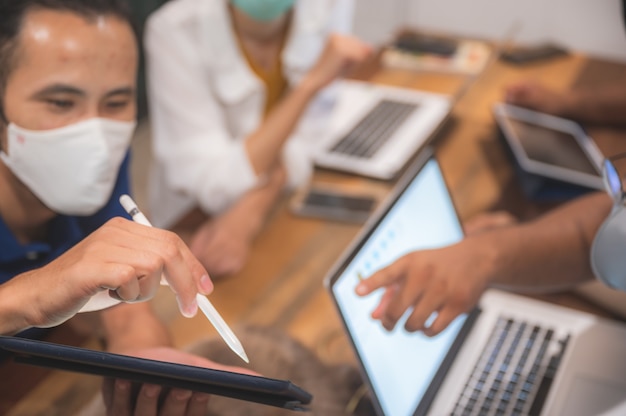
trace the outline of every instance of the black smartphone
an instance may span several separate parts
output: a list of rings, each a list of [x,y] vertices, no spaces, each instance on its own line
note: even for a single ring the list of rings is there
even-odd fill
[[[313,187],[293,198],[291,207],[293,212],[298,215],[341,221],[361,223],[365,221],[372,212],[376,205],[377,200],[374,196],[360,193],[350,193],[331,188]]]
[[[519,65],[546,60],[560,56],[564,56],[568,53],[565,48],[552,44],[542,44],[537,46],[527,47],[515,47],[502,52],[501,59],[507,62]]]
[[[401,34],[395,41],[394,46],[399,49],[418,54],[433,54],[448,57],[453,55],[456,51],[459,43],[456,40],[439,36],[434,36],[417,33],[412,33],[410,32]]]

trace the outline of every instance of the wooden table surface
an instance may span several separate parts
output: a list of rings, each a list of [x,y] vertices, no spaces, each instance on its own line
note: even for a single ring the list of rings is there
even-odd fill
[[[519,80],[533,78],[559,90],[565,90],[577,85],[590,85],[602,81],[626,82],[626,66],[574,55],[524,67],[516,67],[497,61],[492,62],[478,79],[468,80],[467,76],[393,70],[374,67],[360,75],[374,82],[455,95],[464,92],[453,108],[451,118],[432,141],[462,220],[466,220],[475,214],[496,209],[507,209],[524,219],[535,216],[547,207],[526,201],[519,187],[503,148],[497,140],[491,109],[492,105],[502,99],[504,86]],[[269,222],[254,245],[249,262],[243,271],[232,277],[217,281],[211,300],[229,324],[250,323],[283,328],[330,362],[349,362],[355,360],[332,304],[322,285],[325,274],[360,229],[358,225],[295,217],[289,212],[287,194],[274,212]],[[99,378],[54,371],[41,374],[39,384],[23,389],[19,397],[4,397],[0,402],[0,413],[11,415],[72,415],[99,390]],[[172,297],[165,289],[159,293],[154,301],[160,315],[170,326],[176,346],[182,347],[216,332],[201,314],[192,319],[181,318]],[[330,182],[356,188],[363,187],[385,194],[392,187],[392,183],[319,170],[315,173],[314,182]],[[626,133],[619,129],[590,127],[589,131],[606,155],[626,150]],[[607,312],[570,293],[542,297],[548,300],[608,316]],[[7,395],[7,386],[33,369],[4,364],[0,369],[0,395]],[[91,348],[99,348],[94,338],[80,338],[79,344]]]

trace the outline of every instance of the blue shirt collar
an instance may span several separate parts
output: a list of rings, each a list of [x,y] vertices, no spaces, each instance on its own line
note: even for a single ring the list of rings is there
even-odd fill
[[[34,242],[26,244],[21,244],[16,238],[6,224],[3,218],[0,215],[0,263],[6,263],[23,259],[46,256],[56,249],[73,245],[83,237],[82,233],[76,219],[72,217],[62,216],[58,216],[50,221],[48,233],[49,237],[46,241]]]

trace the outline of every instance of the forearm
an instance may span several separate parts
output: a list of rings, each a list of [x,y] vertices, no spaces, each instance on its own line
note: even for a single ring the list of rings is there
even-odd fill
[[[499,229],[472,237],[473,243],[485,250],[484,257],[488,262],[490,285],[517,289],[546,291],[563,289],[593,278],[589,260],[590,249],[595,233],[610,211],[612,203],[606,194],[598,193],[582,198],[560,207],[532,222]]]
[[[107,349],[116,352],[125,352],[144,348],[148,348],[160,346],[171,346],[172,342],[168,330],[164,325],[157,317],[152,310],[149,302],[144,302],[133,304],[121,304],[103,311],[101,313],[107,344]]]
[[[258,130],[246,139],[246,143],[249,159],[257,174],[264,173],[276,165],[282,146],[291,133],[310,102],[319,91],[336,79],[349,72],[354,66],[368,58],[372,51],[370,46],[353,37],[336,35],[329,35],[324,49],[315,64],[302,80],[276,107]]]
[[[267,118],[256,131],[249,136],[246,141],[246,149],[251,163],[257,175],[262,175],[267,173],[278,164],[283,145],[291,134],[308,105],[319,89],[305,79],[286,96],[270,113]]]
[[[256,235],[262,227],[269,213],[274,206],[286,182],[286,175],[284,167],[280,166],[271,170],[269,174],[267,183],[263,186],[252,190],[243,196],[231,209],[233,213],[238,212],[243,213],[240,217],[242,220],[248,222],[247,227],[250,231],[252,235]]]
[[[563,116],[581,121],[601,124],[626,125],[626,86],[616,85],[611,85],[597,88],[573,90],[564,99]]]
[[[84,291],[86,287],[80,287],[75,280],[72,280],[72,272],[59,267],[59,258],[46,266],[25,272],[14,277],[0,286],[0,334],[12,334],[33,327],[45,328],[59,325],[74,316],[86,301]],[[83,281],[90,278],[86,277]]]

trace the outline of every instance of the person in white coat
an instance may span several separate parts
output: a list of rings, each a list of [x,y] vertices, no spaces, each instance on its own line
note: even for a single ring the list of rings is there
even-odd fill
[[[190,243],[191,249],[213,276],[232,274],[244,266],[249,247],[285,185],[292,187],[305,183],[312,172],[312,154],[332,106],[332,88],[324,88],[370,54],[371,48],[354,37],[346,35],[351,27],[353,0],[173,0],[156,11],[147,21],[145,37],[149,105],[155,160],[150,179],[150,212],[155,225],[175,230]]]

